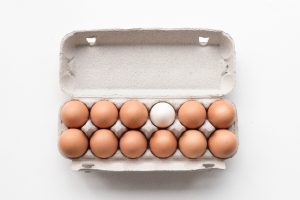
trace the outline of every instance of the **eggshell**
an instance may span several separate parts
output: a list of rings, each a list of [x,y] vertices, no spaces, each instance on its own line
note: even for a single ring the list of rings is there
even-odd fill
[[[161,128],[166,128],[168,127],[174,122],[176,113],[175,112],[174,108],[168,103],[164,102],[159,102],[152,107],[150,113],[150,118],[153,124],[158,127]]]
[[[141,157],[145,152],[147,148],[147,142],[146,138],[142,132],[134,130],[130,130],[125,133],[124,134],[121,138],[119,143],[120,149],[123,155],[129,158],[133,159]]]
[[[98,157],[101,158],[108,158],[114,155],[117,150],[118,146],[118,140],[114,133],[111,131],[106,129],[102,129],[95,132],[90,139],[90,148],[93,154]]]
[[[86,136],[81,130],[77,129],[68,129],[61,134],[59,138],[59,148],[61,153],[65,156],[73,159],[78,158],[84,155],[88,148],[88,140]]]
[[[89,112],[87,106],[83,103],[77,100],[71,100],[63,105],[63,106],[60,113],[60,117],[63,123],[69,128],[79,128],[84,125],[87,121],[89,117]]]
[[[197,101],[191,100],[186,102],[179,108],[178,115],[179,121],[186,127],[192,129],[199,128],[204,122],[206,118],[206,111],[204,106],[200,103]]]
[[[92,106],[90,113],[91,120],[93,123],[95,125],[100,128],[108,128],[115,124],[118,118],[118,111],[115,105],[109,101],[101,100],[103,101],[98,101],[97,103]]]
[[[228,130],[224,129],[220,129],[216,131],[209,137],[208,144],[208,146],[210,151],[214,156],[218,158],[225,159],[233,156],[237,150],[238,146],[238,140],[235,134],[232,132]]]
[[[120,111],[120,119],[123,124],[127,127],[131,129],[137,129],[143,126],[146,122],[148,118],[148,111],[144,104],[138,101],[134,100],[129,100],[122,105]]]
[[[157,130],[152,136],[150,140],[150,149],[151,151],[156,157],[161,158],[167,158],[174,154],[176,150],[177,146],[177,142],[176,138],[173,133],[167,130]]]
[[[208,109],[208,119],[211,123],[211,124],[217,128],[222,129],[228,128],[234,123],[236,115],[236,110],[233,104],[230,102],[226,100],[222,99],[223,100],[218,100],[213,103]]]
[[[205,136],[200,131],[196,130],[189,130],[185,132],[184,132],[182,136],[180,137],[179,142],[179,148],[181,152],[185,157],[195,159],[193,158],[198,158],[202,156],[205,152],[207,147],[207,141]]]

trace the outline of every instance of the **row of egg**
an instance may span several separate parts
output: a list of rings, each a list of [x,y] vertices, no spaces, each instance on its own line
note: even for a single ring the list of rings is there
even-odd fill
[[[119,111],[115,105],[112,102],[104,100],[99,101],[92,106],[90,112],[85,104],[77,100],[73,100],[64,104],[61,110],[60,116],[63,123],[69,128],[81,128],[87,121],[90,118],[93,124],[99,128],[106,129],[114,125],[119,118],[123,125],[130,129],[138,129],[145,124],[149,116],[146,106],[141,102],[134,100],[129,100],[122,105]],[[207,111],[203,105],[198,101],[192,100],[187,101],[181,105],[177,113],[180,123],[188,129],[196,129],[200,127],[207,118],[214,127],[218,129],[225,129],[230,127],[234,123],[236,110],[232,104],[226,100],[221,99],[216,101],[210,105]],[[175,121],[176,115],[175,109],[168,102],[158,102],[150,110],[150,119],[153,124],[159,128],[167,128]]]
[[[153,134],[148,142],[145,136],[142,132],[135,130],[130,130],[124,133],[119,140],[111,130],[103,129],[98,130],[88,139],[87,137],[81,130],[72,128],[65,131],[60,135],[59,142],[59,148],[62,154],[67,157],[72,159],[79,158],[84,155],[89,147],[94,155],[99,158],[109,158],[113,156],[119,148],[124,156],[131,159],[135,159],[141,157],[146,151],[148,146],[153,155],[159,158],[167,158],[173,155],[178,147],[183,155],[188,158],[193,159],[201,157],[207,149],[217,158],[225,159],[231,157],[236,152],[238,145],[238,139],[234,133],[226,129],[219,129],[212,133],[208,139],[198,130],[186,130],[177,141],[176,137],[171,131],[162,129],[157,131]]]

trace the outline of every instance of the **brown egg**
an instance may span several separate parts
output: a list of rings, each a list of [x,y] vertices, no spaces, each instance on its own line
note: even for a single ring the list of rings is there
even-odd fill
[[[236,111],[234,105],[228,101],[221,99],[223,100],[218,100],[213,103],[212,104],[208,109],[208,119],[211,123],[211,124],[217,128],[222,128],[220,129],[228,128],[234,123],[235,119]]]
[[[88,148],[88,140],[86,136],[81,130],[77,129],[68,129],[61,134],[59,138],[59,148],[61,153],[65,156],[69,158],[78,158],[84,155]]]
[[[191,100],[186,102],[179,108],[178,115],[179,121],[186,127],[191,129],[198,128],[204,123],[206,116],[206,111],[203,105],[197,101]]]
[[[224,129],[220,129],[216,131],[209,137],[208,144],[209,149],[214,156],[218,158],[225,159],[233,156],[237,150],[238,144],[238,140],[235,134],[232,132],[228,130]]]
[[[63,106],[60,113],[60,117],[63,123],[69,128],[79,128],[84,125],[87,121],[89,117],[89,112],[87,106],[83,103],[77,100],[71,100],[63,105]]]
[[[100,158],[108,158],[114,155],[117,150],[118,146],[118,140],[114,133],[111,131],[107,129],[102,129],[95,132],[90,139],[90,146],[92,153],[96,156]]]
[[[91,109],[90,114],[91,120],[93,123],[95,125],[100,128],[108,128],[110,127],[117,121],[118,117],[118,111],[115,105],[109,101],[106,101],[102,100],[104,101],[99,101],[95,104],[93,106]]]
[[[132,159],[137,158],[138,158],[144,154],[147,148],[147,141],[143,133],[139,131],[131,130],[132,131],[127,131],[121,138],[119,143],[121,152],[127,157]]]
[[[153,154],[159,158],[167,158],[174,154],[176,150],[177,146],[177,142],[176,138],[173,133],[167,130],[157,130],[152,136],[150,140],[150,149]]]
[[[200,131],[194,130],[189,130],[185,132],[184,132],[182,136],[180,137],[179,142],[179,148],[183,155],[188,158],[198,158],[202,156],[205,152],[207,147],[207,141],[205,136]]]
[[[137,129],[144,125],[146,122],[148,118],[148,111],[144,104],[141,103],[141,102],[134,100],[130,100],[125,103],[122,106],[120,110],[120,119],[123,124],[127,127],[131,129]]]

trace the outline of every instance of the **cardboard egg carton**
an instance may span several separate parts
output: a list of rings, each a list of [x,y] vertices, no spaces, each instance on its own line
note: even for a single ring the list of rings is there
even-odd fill
[[[85,103],[89,108],[98,101],[105,99],[114,103],[119,109],[123,103],[130,99],[135,99],[145,104],[149,111],[156,102],[169,102],[177,112],[181,104],[191,99],[197,100],[203,104],[206,108],[217,99],[221,98],[233,89],[235,81],[235,54],[233,41],[229,35],[221,31],[198,29],[119,29],[113,30],[79,31],[66,35],[62,42],[60,57],[60,84],[63,91],[67,94],[69,99],[77,99]],[[81,158],[72,160],[72,169],[77,170],[136,171],[178,171],[195,170],[216,168],[225,170],[225,161],[212,156],[208,150],[200,159],[189,159],[183,156],[178,149],[173,156],[166,159],[160,159],[154,156],[148,148],[144,155],[137,159],[128,159],[118,150],[114,156],[108,159],[97,158],[89,151]],[[178,139],[186,129],[176,117],[175,122],[167,129],[173,132]],[[140,129],[148,139],[158,128],[149,120]],[[110,129],[119,137],[128,129],[118,120]],[[98,128],[89,121],[81,129],[89,138]],[[207,121],[198,129],[208,137],[216,129]],[[230,129],[237,134],[237,120]],[[67,128],[60,122],[59,133]]]

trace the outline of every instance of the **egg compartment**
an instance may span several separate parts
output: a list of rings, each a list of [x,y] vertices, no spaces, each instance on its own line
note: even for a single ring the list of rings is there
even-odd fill
[[[126,29],[122,30],[106,30],[73,32],[64,37],[62,44],[60,58],[60,84],[63,91],[72,99],[77,99],[85,103],[89,108],[99,100],[104,99],[111,101],[119,108],[126,100],[135,99],[145,104],[149,111],[154,104],[160,102],[168,102],[175,108],[176,112],[181,104],[190,99],[198,100],[207,108],[212,102],[230,92],[234,86],[235,78],[235,55],[233,41],[229,35],[221,31],[197,29]],[[129,159],[123,156],[119,150],[114,156],[108,159],[101,159],[94,157],[90,150],[81,158],[72,160],[72,169],[77,170],[137,171],[180,171],[217,168],[225,170],[225,161],[212,156],[208,150],[203,157],[196,159],[186,159],[178,149],[172,157],[165,159],[160,159],[154,156],[148,149],[144,155],[138,159]],[[168,129],[178,137],[187,129],[176,119]],[[149,138],[158,128],[149,120],[140,130]],[[128,129],[118,120],[110,129],[119,137]],[[81,128],[88,137],[98,129],[90,120]],[[207,121],[199,128],[207,137],[216,129]],[[236,121],[230,129],[237,134],[237,125]],[[60,124],[60,133],[65,129],[64,125]]]
[[[145,170],[147,166],[147,171],[154,170],[168,170],[170,166],[168,165],[176,165],[177,170],[184,170],[186,165],[192,164],[197,169],[203,169],[212,168],[225,169],[225,165],[224,161],[213,156],[207,148],[205,155],[197,159],[189,159],[183,156],[179,149],[170,157],[166,159],[161,159],[154,156],[148,148],[144,155],[137,159],[128,159],[119,150],[111,157],[107,159],[100,159],[93,155],[90,149],[81,158],[73,160],[73,170],[91,169],[111,170],[111,165],[116,166],[123,166],[126,162],[134,163],[133,166],[129,167],[131,170],[138,171],[141,169]],[[149,112],[156,103],[163,102],[169,103],[174,109],[176,113],[176,118],[173,124],[164,129],[170,130],[175,135],[178,140],[182,133],[188,129],[181,124],[177,114],[179,109],[182,104],[190,99],[165,99],[161,100],[157,99],[137,99],[146,106]],[[147,122],[139,129],[149,140],[154,132],[161,129],[154,125],[148,117]],[[109,129],[114,132],[119,139],[129,129],[121,123],[120,119]],[[200,131],[208,138],[216,129],[206,118],[205,122],[197,129]],[[89,120],[80,129],[90,138],[93,133],[100,129]],[[101,100],[106,100],[108,99],[92,98],[80,98],[79,100],[85,104],[90,110],[95,103]],[[210,105],[218,99],[192,99],[201,103],[205,107],[206,111]],[[119,111],[121,107],[128,99],[109,99],[110,102],[114,103]],[[164,165],[154,169],[155,163],[163,161]],[[236,133],[236,122],[228,129]],[[67,128],[62,122],[60,132],[64,132]],[[198,164],[195,164],[196,160]]]

